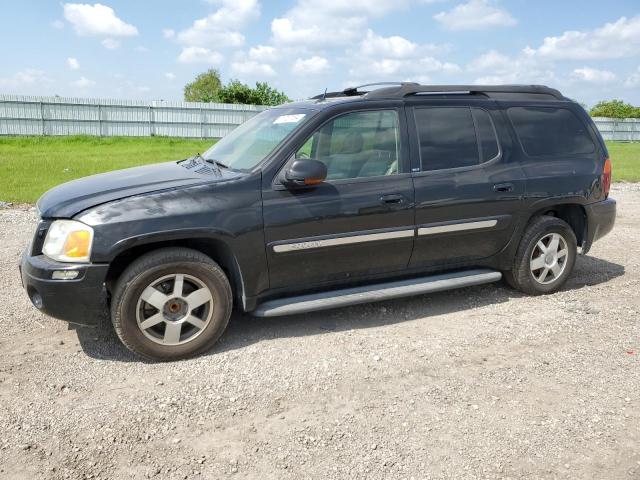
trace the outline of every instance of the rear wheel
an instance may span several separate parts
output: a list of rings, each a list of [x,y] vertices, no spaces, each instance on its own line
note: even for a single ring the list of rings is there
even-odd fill
[[[515,257],[513,269],[504,273],[505,280],[514,288],[531,295],[536,295],[554,292],[561,288],[572,272],[575,262],[577,251],[577,243],[575,235],[570,226],[562,220],[551,216],[541,216],[532,222],[525,232]]]
[[[232,307],[231,289],[225,274],[215,262],[202,253],[184,248],[169,248],[158,250],[145,255],[133,262],[123,273],[117,283],[111,304],[112,322],[119,337],[126,347],[138,355],[155,360],[175,360],[199,354],[211,347],[223,333],[228,323]]]

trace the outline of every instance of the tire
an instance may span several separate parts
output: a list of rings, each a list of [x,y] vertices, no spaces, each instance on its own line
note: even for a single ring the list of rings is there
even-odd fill
[[[540,216],[533,220],[525,231],[515,256],[512,270],[503,272],[504,279],[511,287],[530,295],[537,295],[553,293],[561,288],[571,274],[575,263],[577,252],[577,244],[576,237],[571,227],[563,220],[550,216]],[[553,249],[556,239],[558,243],[557,251],[554,257]],[[546,252],[542,247],[552,248]],[[566,249],[565,255],[561,253]]]
[[[163,248],[144,255],[134,261],[121,275],[117,282],[111,302],[111,318],[116,333],[124,345],[135,354],[150,360],[167,361],[183,359],[200,354],[212,347],[227,327],[231,314],[233,301],[230,284],[222,269],[210,258],[200,252],[185,248]]]

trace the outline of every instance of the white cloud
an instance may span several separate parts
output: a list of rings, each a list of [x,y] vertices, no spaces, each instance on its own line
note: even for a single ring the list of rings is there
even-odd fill
[[[169,39],[174,38],[175,36],[175,30],[168,28],[166,28],[162,30],[163,36],[164,38]]]
[[[612,23],[607,23],[602,27],[589,31],[567,31],[559,36],[546,37],[537,49],[528,47],[524,50],[527,55],[557,60],[591,60],[596,59],[619,58],[636,55],[640,52],[640,15],[629,19],[623,17]]]
[[[146,47],[142,45],[138,45],[140,46],[135,47],[135,51],[142,53],[145,53],[149,51],[150,50]]]
[[[138,35],[138,31],[136,27],[125,22],[116,16],[114,10],[110,7],[97,3],[93,5],[87,4],[79,4],[67,3],[63,5],[64,17],[68,22],[72,24],[78,35],[87,36],[133,36]]]
[[[52,21],[51,24],[52,28],[60,30],[61,29],[63,29],[65,25],[63,21],[58,19],[59,20]]]
[[[271,26],[273,41],[277,44],[311,48],[323,48],[335,46],[346,46],[362,37],[363,32],[370,18],[380,17],[391,11],[408,6],[408,0],[398,0],[391,2],[384,0],[298,0],[294,6],[281,17],[276,18],[272,21]]]
[[[121,45],[120,41],[117,40],[112,38],[106,38],[102,40],[101,44],[106,48],[111,50],[119,48]]]
[[[430,82],[432,76],[443,77],[458,73],[462,70],[457,64],[440,60],[433,55],[447,52],[451,49],[449,45],[420,44],[400,36],[393,36],[385,37],[377,34],[370,29],[364,33],[360,42],[356,43],[356,48],[346,50],[346,56],[338,59],[341,63],[348,65],[349,84],[360,84],[383,81],[407,81]]]
[[[244,36],[238,30],[250,20],[259,16],[259,5],[257,0],[220,0],[221,7],[215,12],[207,17],[196,20],[193,25],[177,34],[178,41],[184,45],[205,47],[213,45],[218,46],[241,46],[244,42]]]
[[[444,62],[429,56],[406,59],[391,59],[387,58],[377,60],[365,61],[350,70],[350,75],[364,74],[369,78],[375,79],[375,75],[387,78],[392,77],[396,78],[399,76],[409,79],[413,78],[417,75],[421,75],[425,73],[431,73],[452,74],[461,71],[460,67],[456,64],[448,62]]]
[[[81,76],[78,80],[71,82],[72,87],[73,86],[81,89],[85,89],[95,85],[97,83],[83,76]]]
[[[477,71],[500,70],[504,69],[511,64],[511,59],[507,56],[500,53],[494,50],[488,52],[471,61],[467,67],[471,71]]]
[[[294,27],[293,21],[288,18],[276,18],[272,21],[271,28],[275,43],[290,44],[321,44],[323,39],[323,32],[321,28],[315,25],[307,27]],[[325,41],[330,44],[344,36],[352,36],[350,29],[346,29],[337,36],[332,35],[327,35]]]
[[[485,85],[508,84],[529,84],[533,83],[542,84],[557,84],[559,80],[553,67],[547,67],[531,64],[521,59],[514,59],[510,67],[502,69],[496,69],[488,72],[476,78],[472,83]]]
[[[279,60],[279,56],[280,57],[276,48],[272,46],[258,45],[258,46],[250,48],[249,53],[249,58],[256,61],[262,61],[271,62]]]
[[[6,91],[16,91],[29,86],[38,85],[45,83],[49,83],[51,80],[46,77],[45,72],[35,69],[25,69],[27,70],[20,71],[9,77],[0,77],[0,90]]]
[[[471,61],[467,66],[467,71],[479,73],[474,82],[478,84],[529,83],[550,84],[561,88],[577,96],[582,92],[593,91],[590,85],[605,86],[613,85],[618,86],[622,83],[614,71],[579,65],[567,65],[569,61],[605,58],[609,59],[640,54],[640,17],[629,19],[623,18],[593,30],[581,32],[575,31],[545,38],[539,48],[525,48],[518,54],[510,56],[491,50]],[[624,86],[640,86],[640,70],[637,76],[631,75],[624,80]]]
[[[480,74],[472,83],[481,84],[536,83],[557,83],[557,78],[553,66],[524,55],[520,55],[512,57],[505,55],[494,50],[490,50],[470,62],[467,66],[467,71]]]
[[[309,58],[304,59],[298,58],[293,65],[292,70],[295,74],[302,75],[314,75],[322,73],[329,69],[329,62],[326,58],[318,56],[314,56]]]
[[[476,30],[493,27],[499,27],[514,26],[517,22],[515,18],[508,12],[495,6],[491,0],[471,0],[466,3],[458,5],[448,11],[444,11],[434,15],[434,19],[438,21],[446,28],[450,30]]]
[[[574,78],[588,82],[593,83],[603,84],[608,83],[616,79],[616,76],[613,72],[605,70],[600,70],[588,67],[584,67],[582,68],[574,69],[572,74]]]
[[[174,73],[170,72],[167,72],[163,75],[169,80],[173,80],[177,77],[176,76]]]
[[[457,64],[449,62],[443,62],[435,58],[427,56],[419,59],[417,63],[417,67],[419,71],[432,72],[439,72],[447,74],[452,74],[460,72],[461,68]]]
[[[450,49],[450,45],[426,44],[418,44],[400,36],[395,36],[385,37],[378,35],[370,29],[368,29],[365,36],[359,43],[359,55],[369,58],[376,58],[399,59],[415,58],[426,55],[437,53],[447,53]]]
[[[240,62],[234,62],[231,64],[231,68],[234,73],[243,76],[250,76],[254,77],[267,76],[272,76],[276,75],[276,73],[272,66],[266,63],[262,63],[252,60]]]
[[[72,70],[76,70],[80,68],[80,65],[77,59],[72,57],[68,57],[66,62],[68,67]]]
[[[371,66],[372,73],[377,71],[382,75],[386,76],[398,73],[406,64],[404,61],[395,59],[382,59],[372,63]]]
[[[218,52],[202,47],[184,47],[178,58],[178,62],[189,64],[206,64],[214,66],[220,64],[224,57]]]
[[[638,67],[636,71],[629,75],[625,81],[625,86],[631,88],[640,86],[640,67]]]
[[[396,58],[404,58],[413,56],[418,48],[417,44],[399,36],[384,37],[377,35],[370,29],[366,32],[366,37],[362,40],[360,45],[361,53],[367,56],[376,56]]]

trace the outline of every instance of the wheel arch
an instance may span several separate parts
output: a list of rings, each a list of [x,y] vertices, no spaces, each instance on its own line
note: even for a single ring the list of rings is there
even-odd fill
[[[534,211],[529,217],[526,223],[526,226],[530,225],[533,220],[544,215],[556,217],[566,222],[572,229],[576,237],[578,247],[581,247],[587,239],[587,216],[586,211],[583,205],[578,203],[558,203],[543,206]]]
[[[202,237],[189,237],[166,239],[146,239],[146,241],[119,250],[109,263],[109,267],[105,281],[109,294],[113,291],[115,283],[127,267],[135,260],[148,253],[162,248],[175,247],[189,248],[200,252],[208,256],[220,266],[226,274],[232,289],[234,302],[239,302],[244,308],[245,304],[244,285],[241,268],[233,251],[225,240],[214,237],[200,236]]]

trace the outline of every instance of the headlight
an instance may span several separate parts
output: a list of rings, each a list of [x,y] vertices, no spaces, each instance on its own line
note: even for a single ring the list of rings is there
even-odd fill
[[[93,238],[93,229],[89,226],[80,222],[72,220],[57,220],[53,222],[48,230],[42,249],[43,254],[54,260],[62,262],[77,262],[84,263],[89,262]]]

